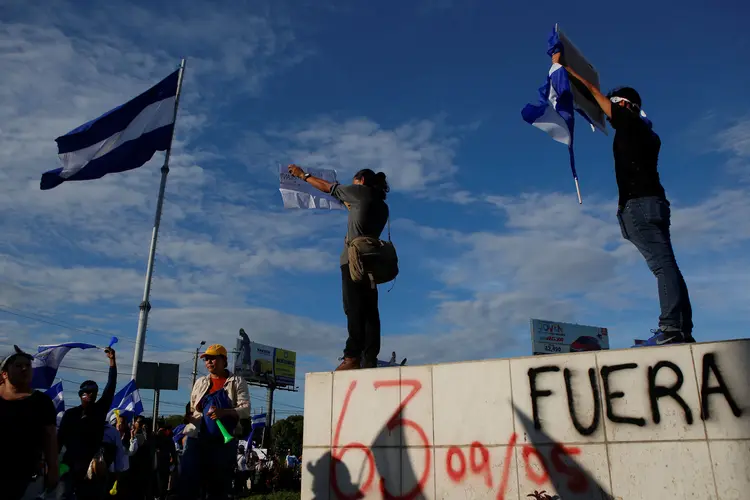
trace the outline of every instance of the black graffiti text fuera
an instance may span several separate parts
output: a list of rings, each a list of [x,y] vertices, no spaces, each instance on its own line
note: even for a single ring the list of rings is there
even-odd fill
[[[659,424],[661,420],[660,399],[669,397],[680,406],[687,426],[694,423],[693,411],[680,393],[685,381],[685,377],[680,367],[672,361],[662,360],[648,367],[645,387],[650,405],[651,417],[654,424]],[[711,417],[711,405],[715,395],[722,395],[734,416],[739,418],[744,413],[733,397],[717,362],[715,353],[705,353],[702,359],[702,368],[700,392],[700,411],[701,419],[706,420]],[[632,362],[622,364],[601,366],[600,372],[606,417],[611,423],[643,427],[647,425],[647,420],[641,416],[632,415],[632,406],[629,414],[615,412],[613,400],[624,398],[626,393],[615,389],[617,377],[633,377],[633,370],[638,368],[638,363]],[[592,422],[587,426],[580,421],[577,411],[576,398],[581,396],[573,391],[573,378],[579,376],[572,370],[566,368],[562,370],[566,392],[568,412],[573,426],[580,435],[587,436],[594,434],[598,428],[601,418],[602,406],[596,380],[596,371],[593,367],[587,370],[594,405]],[[544,398],[553,397],[556,393],[549,388],[555,386],[553,373],[559,373],[562,369],[556,365],[546,365],[538,367],[529,368],[528,373],[533,420],[535,429],[542,429],[541,417]],[[663,370],[672,371],[676,380],[672,385],[659,385],[656,381],[658,373]],[[547,377],[540,377],[545,373],[551,374]]]

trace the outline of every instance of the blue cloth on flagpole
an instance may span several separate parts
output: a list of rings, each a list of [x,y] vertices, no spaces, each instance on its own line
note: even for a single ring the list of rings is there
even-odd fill
[[[151,159],[155,152],[167,150],[171,142],[174,126],[174,116],[179,69],[148,90],[125,103],[57,138],[58,154],[63,166],[43,173],[40,183],[40,189],[45,190],[51,189],[67,181],[94,180],[110,173],[122,172],[138,168]]]
[[[38,352],[33,356],[32,365],[33,372],[32,387],[36,389],[49,389],[54,381],[59,367],[64,357],[70,350],[75,348],[84,349],[96,348],[94,344],[76,343],[64,343],[55,345],[43,345],[38,347]]]
[[[209,411],[212,406],[218,409],[227,409],[233,407],[225,389],[224,388],[204,396],[201,402],[203,410],[203,423],[208,434],[214,436],[221,436],[221,433],[216,422],[210,418]],[[238,422],[236,419],[225,419],[221,420],[226,430],[232,434]]]
[[[546,132],[555,140],[568,146],[570,161],[573,177],[577,179],[573,149],[575,103],[567,71],[559,64],[552,64],[545,83],[539,88],[539,95],[540,99],[538,104],[527,104],[521,111],[522,117],[526,122]],[[548,42],[548,55],[552,55],[562,50],[562,45],[556,31],[554,30]]]
[[[110,409],[107,415],[107,421],[111,421],[114,415],[114,410],[118,410],[121,416],[128,418],[142,414],[144,409],[139,392],[134,380],[131,380],[126,386],[114,395]]]

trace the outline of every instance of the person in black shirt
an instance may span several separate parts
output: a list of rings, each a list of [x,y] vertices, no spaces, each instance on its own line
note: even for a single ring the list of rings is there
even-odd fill
[[[22,498],[35,475],[42,473],[42,454],[46,465],[45,488],[49,491],[57,486],[59,473],[56,433],[56,413],[54,405],[49,396],[40,391],[32,391],[31,386],[33,370],[31,364],[32,357],[14,345],[14,351],[0,361],[0,441],[2,448],[0,455],[0,497],[9,500],[16,500]]]
[[[670,233],[670,205],[659,177],[657,166],[661,142],[659,137],[652,129],[652,124],[641,110],[641,96],[631,87],[622,87],[614,90],[606,96],[564,63],[561,53],[552,55],[552,62],[561,64],[570,75],[586,87],[607,117],[615,131],[613,149],[619,198],[617,215],[623,237],[634,245],[644,257],[648,266],[657,279],[661,311],[658,329],[652,331],[653,335],[649,341],[658,345],[694,341],[692,334],[693,327],[691,306],[687,286],[675,258]]]
[[[87,381],[81,384],[78,394],[82,405],[71,408],[64,413],[58,432],[58,446],[67,448],[61,461],[69,466],[70,470],[62,479],[63,489],[61,500],[83,500],[99,498],[106,487],[106,482],[87,479],[86,475],[91,462],[102,446],[106,417],[112,405],[115,389],[117,374],[115,351],[111,347],[104,350],[109,359],[110,365],[107,384],[100,398],[97,402],[98,386],[95,381]]]

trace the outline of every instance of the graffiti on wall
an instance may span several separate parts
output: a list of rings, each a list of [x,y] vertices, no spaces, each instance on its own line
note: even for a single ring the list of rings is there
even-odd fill
[[[565,397],[572,427],[582,436],[591,436],[602,424],[602,416],[613,424],[643,427],[661,422],[660,401],[670,397],[681,409],[681,417],[690,426],[696,419],[707,420],[716,412],[716,405],[725,404],[736,418],[742,417],[743,412],[730,390],[714,353],[707,353],[702,357],[699,378],[699,408],[691,408],[680,394],[686,379],[680,367],[671,361],[660,361],[647,367],[645,384],[648,394],[649,410],[644,414],[615,412],[613,401],[625,397],[625,393],[614,389],[616,377],[625,377],[639,366],[636,362],[603,366],[578,372],[552,364],[532,367],[527,372],[529,384],[530,418],[515,410],[524,428],[532,428],[545,437],[542,447],[533,442],[521,444],[515,431],[508,436],[502,462],[493,464],[489,447],[477,440],[467,447],[450,446],[442,463],[433,463],[433,444],[422,426],[417,422],[403,416],[403,411],[423,388],[421,381],[411,379],[379,380],[372,383],[372,389],[398,391],[403,397],[383,426],[383,432],[392,433],[411,429],[419,439],[418,444],[411,446],[413,453],[424,453],[423,463],[414,474],[413,486],[406,491],[391,491],[378,470],[379,464],[372,446],[361,442],[342,443],[340,438],[352,397],[359,385],[356,379],[348,385],[339,415],[335,415],[329,477],[333,497],[342,500],[356,500],[375,490],[387,500],[411,500],[422,496],[432,473],[441,469],[450,482],[460,484],[470,480],[478,480],[494,493],[497,500],[504,500],[509,492],[514,451],[518,462],[518,473],[540,488],[551,483],[558,491],[561,486],[576,494],[603,490],[574,459],[583,453],[579,447],[557,443],[544,434],[542,414],[545,398]],[[356,451],[364,454],[364,472],[361,481],[350,491],[344,491],[341,475],[349,472],[339,466],[345,454]],[[588,396],[594,401],[591,417],[584,420],[579,414],[574,385],[590,388]],[[657,374],[663,370],[672,372],[674,382],[669,385],[657,384]],[[566,388],[555,392],[554,387]]]
[[[650,406],[650,415],[630,415],[615,412],[613,401],[625,397],[625,392],[613,390],[613,382],[616,377],[628,377],[630,372],[640,366],[635,362],[602,366],[599,372],[602,385],[606,419],[615,424],[632,425],[644,428],[648,423],[647,416],[655,424],[661,423],[660,399],[671,398],[680,406],[686,424],[691,425],[695,422],[694,413],[680,393],[685,381],[685,377],[680,367],[673,362],[664,360],[648,367],[646,384]],[[591,422],[581,422],[576,410],[576,401],[573,390],[573,373],[569,368],[562,369],[558,365],[551,364],[528,369],[532,415],[535,429],[542,429],[540,414],[540,402],[544,398],[553,396],[553,390],[540,388],[541,375],[547,373],[562,373],[570,419],[577,432],[583,436],[589,436],[599,428],[602,403],[597,386],[597,376],[595,368],[588,368],[587,376],[594,408]],[[696,410],[702,421],[710,419],[712,406],[720,396],[738,419],[743,413],[732,394],[718,365],[714,353],[707,353],[703,356],[699,390],[700,407]],[[671,386],[657,385],[657,374],[662,370],[671,371],[677,379]],[[549,387],[561,384],[547,381]]]

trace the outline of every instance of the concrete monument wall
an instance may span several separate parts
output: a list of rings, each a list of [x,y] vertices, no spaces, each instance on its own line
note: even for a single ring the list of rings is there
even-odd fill
[[[631,500],[704,499],[750,499],[750,339],[665,347],[654,347],[432,365],[306,374],[302,499],[523,499],[558,495],[562,500],[611,498]]]

